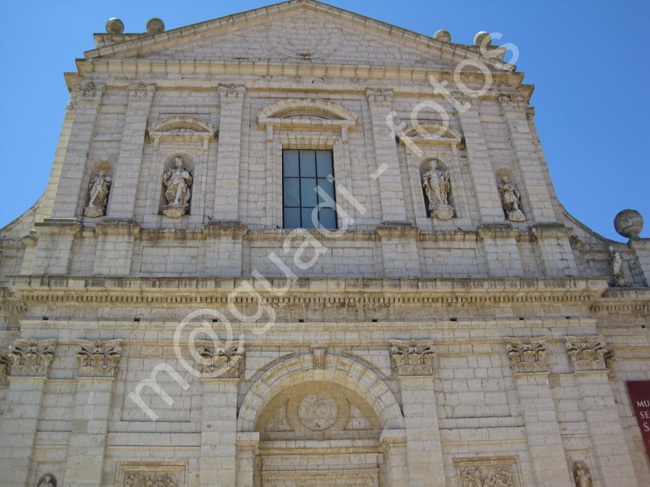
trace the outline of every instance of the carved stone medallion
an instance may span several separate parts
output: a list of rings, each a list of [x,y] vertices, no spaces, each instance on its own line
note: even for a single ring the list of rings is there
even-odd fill
[[[298,416],[302,423],[308,428],[314,431],[322,431],[328,429],[334,425],[338,418],[338,407],[332,398],[324,394],[310,394],[304,398],[299,407],[298,412]]]
[[[295,29],[287,29],[285,22],[277,22],[268,27],[268,38],[270,46],[282,56],[301,59],[321,59],[333,53],[339,45],[341,36],[337,29],[307,18],[300,18]]]

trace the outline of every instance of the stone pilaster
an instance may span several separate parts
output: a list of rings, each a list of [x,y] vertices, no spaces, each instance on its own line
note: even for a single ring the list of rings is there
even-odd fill
[[[197,365],[203,377],[201,380],[203,389],[202,400],[201,456],[200,461],[199,483],[200,487],[231,487],[237,484],[237,434],[236,430],[238,385],[244,362],[244,350],[242,345],[220,349],[215,347],[213,342],[197,342],[197,350],[201,359]],[[247,482],[248,477],[243,475]]]
[[[528,218],[538,223],[549,223],[555,221],[551,198],[542,168],[542,162],[536,150],[526,113],[528,105],[519,94],[507,94],[499,96],[499,100],[512,147],[517,163],[516,168],[518,173],[517,180],[521,185],[522,197],[528,200],[529,213]]]
[[[138,184],[141,167],[147,122],[155,91],[155,85],[151,84],[147,85],[143,83],[135,83],[128,86],[128,101],[122,138],[115,174],[113,179],[107,212],[107,216],[114,218],[132,219],[134,215]]]
[[[51,215],[55,219],[74,219],[81,215],[81,210],[85,201],[86,191],[84,184],[85,171],[88,154],[90,153],[93,135],[101,101],[105,88],[104,83],[95,83],[91,81],[82,81],[72,91],[68,110],[74,110],[74,116],[64,160],[62,164],[60,175]]]
[[[76,237],[81,232],[81,224],[77,223],[75,219],[47,219],[43,222],[35,223],[34,227],[38,236],[31,273],[39,275],[46,274],[57,275],[68,274],[71,261],[74,242]]]
[[[573,252],[570,243],[570,233],[568,229],[561,224],[536,224],[533,228],[532,235],[537,245],[544,268],[545,277],[567,277],[578,276],[578,271]]]
[[[406,342],[393,339],[391,350],[391,362],[393,370],[397,375],[401,394],[406,431],[406,459],[411,487],[442,487],[446,486],[434,386],[434,373],[435,350],[431,341]]]
[[[385,482],[386,487],[410,487],[407,462],[406,433],[404,430],[383,430],[380,439],[380,446],[379,453],[383,455],[383,463]]]
[[[643,277],[646,286],[650,286],[650,239],[646,238],[633,238],[629,240],[628,245],[634,252],[636,259],[636,265],[639,272]]]
[[[379,225],[376,230],[380,240],[382,252],[384,269],[384,277],[406,278],[415,277],[420,277],[421,274],[418,257],[417,239],[419,234],[419,228],[407,224],[405,225]]]
[[[206,236],[205,251],[205,272],[207,276],[224,277],[237,277],[241,276],[242,268],[242,258],[243,238],[248,230],[247,226],[241,224],[236,222],[211,222],[203,227],[203,232]]]
[[[105,220],[96,224],[94,229],[98,240],[93,271],[94,275],[111,276],[126,276],[130,275],[135,240],[139,235],[141,230],[140,226],[133,221],[123,221]]]
[[[548,368],[546,360],[547,344],[545,338],[529,339],[506,338],[506,347],[513,374],[513,378],[519,398],[521,413],[524,421],[535,482],[537,487],[572,487],[571,476],[567,464],[554,403],[548,381]]]
[[[249,432],[247,433],[237,433],[236,445],[237,447],[237,462],[236,487],[254,487],[254,474],[256,458],[259,453],[259,448],[260,434],[256,432]]]
[[[523,268],[517,242],[517,238],[519,234],[509,223],[481,225],[477,233],[485,258],[488,270],[489,277],[503,278],[504,277],[519,277],[523,276]]]
[[[458,111],[460,121],[465,140],[468,163],[467,166],[471,174],[473,189],[478,206],[480,224],[489,224],[504,221],[504,214],[497,188],[496,179],[488,153],[487,139],[484,133],[477,107],[479,100],[458,93],[454,95],[461,107]]]
[[[86,487],[102,485],[102,466],[105,454],[106,438],[118,365],[121,355],[120,340],[112,340],[107,342],[79,340],[76,351],[79,368],[77,376],[75,407],[70,436],[65,474],[66,485],[72,487]]]
[[[219,86],[218,90],[220,95],[220,116],[215,194],[214,215],[214,220],[235,221],[239,220],[240,157],[241,149],[242,113],[245,90],[244,86]]]
[[[19,487],[27,487],[28,477],[32,461],[37,430],[41,412],[44,392],[50,367],[54,357],[55,340],[18,340],[9,347],[8,357],[10,362],[10,382],[3,408],[4,412],[2,422],[0,422],[0,458],[4,459],[2,465],[6,468],[0,472],[3,485]]]
[[[379,190],[383,222],[406,222],[406,212],[404,202],[404,194],[397,152],[395,137],[387,123],[391,113],[393,92],[389,90],[366,89],[366,94],[370,110],[377,170],[381,172],[378,178]]]
[[[575,379],[579,392],[579,405],[585,416],[589,430],[593,454],[596,457],[600,480],[605,487],[638,487],[632,462],[621,425],[621,419],[617,411],[615,397],[609,382],[609,368],[613,361],[613,353],[608,350],[602,337],[593,337],[566,337],[566,345],[571,367],[574,371]]]

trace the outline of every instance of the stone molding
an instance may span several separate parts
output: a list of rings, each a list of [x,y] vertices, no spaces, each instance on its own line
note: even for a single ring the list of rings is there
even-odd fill
[[[368,88],[365,93],[367,98],[370,105],[385,106],[392,106],[393,91],[389,89],[372,89]]]
[[[78,377],[99,377],[114,378],[118,370],[118,363],[121,357],[121,346],[122,340],[118,339],[103,342],[99,341],[77,340],[76,356],[79,363],[79,368]]]
[[[358,116],[353,112],[333,102],[312,98],[283,100],[270,104],[259,111],[257,115],[257,121],[260,128],[271,127],[276,130],[314,130],[323,131],[332,130],[336,131],[344,129],[354,130]]]
[[[375,228],[380,241],[387,238],[417,238],[420,231],[418,227],[406,222],[403,224],[395,224],[383,223]]]
[[[391,340],[390,357],[391,355],[391,367],[398,377],[421,376],[434,376],[434,363],[436,356],[435,348],[433,344],[430,340],[416,341]]]
[[[607,349],[605,342],[602,336],[581,337],[566,336],[565,339],[565,344],[571,367],[575,372],[584,371],[611,371],[615,360],[613,351]]]
[[[156,84],[146,84],[142,82],[137,83],[133,83],[128,85],[127,89],[129,96],[129,101],[152,101],[156,88]]]
[[[541,240],[551,238],[562,239],[566,238],[567,239],[571,237],[571,230],[560,223],[549,223],[547,224],[536,224],[532,227],[531,236],[534,240]]]
[[[238,221],[212,221],[203,226],[201,230],[203,235],[207,237],[218,238],[230,238],[234,240],[240,240],[248,233],[248,226]]]
[[[220,100],[222,103],[227,102],[237,102],[242,103],[246,89],[244,86],[239,86],[233,84],[229,85],[218,85],[218,91],[220,95]]]
[[[49,234],[54,235],[78,235],[84,226],[75,219],[66,218],[56,219],[47,218],[42,222],[37,222],[33,224],[36,231],[37,235]]]
[[[422,122],[417,124],[410,124],[403,128],[396,136],[401,144],[406,144],[406,141],[412,142],[421,147],[439,147],[454,146],[459,147],[462,143],[463,135],[448,125],[433,121]]]
[[[548,368],[546,359],[548,351],[547,337],[533,338],[518,338],[506,337],[506,343],[507,355],[514,373],[519,374],[547,372]]]
[[[209,340],[197,340],[195,343],[195,349],[196,355],[193,355],[198,364],[199,369],[203,378],[239,379],[244,369],[245,350],[241,340],[237,345],[224,347],[217,347],[213,341]]]
[[[117,220],[105,219],[94,225],[94,231],[97,236],[105,235],[126,236],[138,236],[141,232],[141,226],[133,220]]]
[[[23,339],[14,341],[9,347],[9,358],[11,361],[10,376],[43,377],[47,377],[51,365],[54,359],[54,351],[56,343],[56,339],[42,340],[28,340]]]

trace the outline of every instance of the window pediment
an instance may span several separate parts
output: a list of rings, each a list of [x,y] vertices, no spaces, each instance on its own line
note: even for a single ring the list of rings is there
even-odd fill
[[[269,126],[282,130],[307,130],[330,131],[339,131],[343,128],[354,129],[357,119],[357,115],[337,104],[328,101],[315,99],[289,99],[274,103],[266,107],[259,112],[257,117],[259,126],[263,128]]]

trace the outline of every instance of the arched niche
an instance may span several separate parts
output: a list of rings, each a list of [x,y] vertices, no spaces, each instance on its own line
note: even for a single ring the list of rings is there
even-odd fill
[[[154,150],[158,151],[161,141],[179,142],[202,142],[204,151],[208,151],[208,142],[214,139],[216,133],[216,129],[206,121],[190,116],[172,116],[159,121],[150,126],[147,131],[150,139],[154,142]]]

